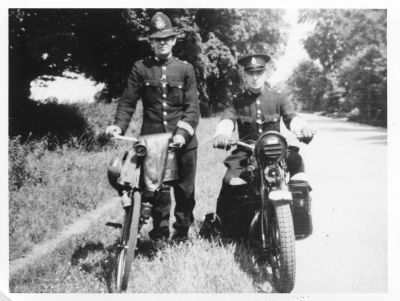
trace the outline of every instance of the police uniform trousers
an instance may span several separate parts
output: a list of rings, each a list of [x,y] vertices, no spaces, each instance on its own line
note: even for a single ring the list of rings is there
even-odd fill
[[[179,178],[174,187],[175,206],[174,211],[174,215],[176,220],[173,226],[175,230],[185,236],[190,226],[194,222],[193,211],[195,204],[195,200],[194,196],[195,192],[195,180],[197,156],[197,147],[189,150],[180,150],[177,154],[178,172]],[[152,200],[153,206],[152,214],[153,224],[153,229],[149,234],[151,239],[161,238],[165,239],[169,237],[169,224],[171,205],[170,191],[168,187],[162,186],[159,190],[155,192]]]

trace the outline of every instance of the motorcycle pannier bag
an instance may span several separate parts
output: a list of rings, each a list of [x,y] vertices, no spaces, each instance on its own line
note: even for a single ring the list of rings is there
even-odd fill
[[[296,239],[302,239],[307,237],[312,234],[313,229],[311,211],[311,197],[309,193],[309,188],[308,183],[304,181],[294,180],[290,180],[289,185],[289,189],[292,194],[293,200],[293,204],[292,211],[294,227]]]

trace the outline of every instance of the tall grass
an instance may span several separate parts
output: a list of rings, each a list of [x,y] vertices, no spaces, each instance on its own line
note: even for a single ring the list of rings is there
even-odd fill
[[[18,258],[25,254],[36,244],[53,237],[66,225],[70,224],[81,215],[96,208],[106,199],[113,195],[113,191],[108,182],[106,176],[107,165],[111,158],[130,146],[125,144],[115,144],[103,135],[104,128],[111,123],[115,110],[115,104],[78,104],[72,106],[83,119],[86,126],[77,133],[72,133],[69,137],[66,132],[61,140],[52,132],[34,133],[24,137],[20,135],[10,138],[9,143],[9,222],[10,260]],[[130,134],[137,135],[138,129],[136,125],[141,117],[140,107],[133,119]],[[59,110],[63,110],[68,106],[63,104]],[[69,107],[65,112],[72,112]]]

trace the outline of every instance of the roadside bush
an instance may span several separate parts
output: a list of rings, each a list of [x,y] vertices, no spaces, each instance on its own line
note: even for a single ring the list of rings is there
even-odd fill
[[[17,101],[10,106],[10,124],[9,133],[10,137],[20,136],[19,140],[24,143],[28,143],[44,141],[49,150],[54,150],[59,147],[76,148],[82,149],[88,151],[97,151],[106,145],[110,145],[110,139],[103,134],[105,126],[112,123],[116,107],[116,103],[108,104],[93,103],[63,104],[56,103],[56,100],[50,100],[44,103],[40,103],[31,100]]]
[[[302,103],[301,109],[315,111],[324,110],[323,104],[324,95],[330,88],[330,83],[321,69],[317,64],[312,61],[303,61],[297,66],[292,75],[288,80],[288,85],[290,86],[291,92],[294,102],[298,103]]]
[[[25,144],[21,143],[21,137],[17,136],[9,140],[9,190],[17,190],[24,185],[35,185],[42,182],[42,172],[36,166],[32,166],[29,161],[29,157],[36,159],[40,159],[44,154],[47,146],[45,140],[41,141],[37,143],[27,143]]]
[[[350,118],[353,120],[380,125],[386,125],[387,119],[387,67],[386,48],[379,48],[375,46],[371,46],[363,49],[353,56],[348,57],[343,63],[339,70],[339,82],[346,90],[345,100],[349,105],[349,110],[356,108],[360,109],[358,114]]]

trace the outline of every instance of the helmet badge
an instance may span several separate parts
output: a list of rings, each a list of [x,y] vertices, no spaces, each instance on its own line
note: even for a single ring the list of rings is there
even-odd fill
[[[158,30],[162,30],[166,27],[166,23],[164,21],[161,17],[158,17],[155,21],[155,26]]]
[[[254,56],[251,60],[251,64],[254,65],[256,65],[257,61],[255,57]]]

